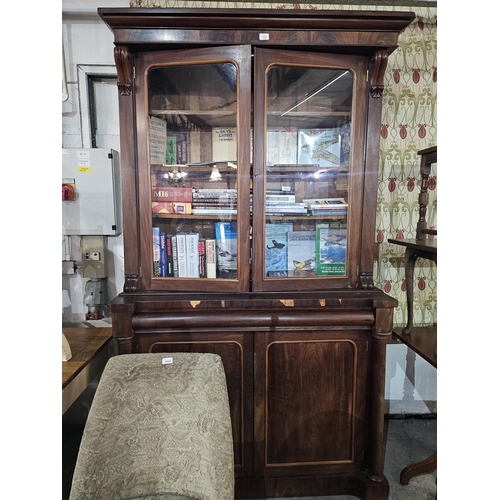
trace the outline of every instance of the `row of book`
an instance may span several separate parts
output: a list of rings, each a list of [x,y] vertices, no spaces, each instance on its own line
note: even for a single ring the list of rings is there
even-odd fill
[[[237,215],[237,189],[197,189],[189,187],[178,187],[152,186],[152,214],[158,214],[169,213],[173,214],[196,215]],[[344,198],[333,198],[305,199],[297,202],[294,193],[266,193],[266,214],[307,214],[329,216],[334,215],[338,216],[347,215],[347,203]],[[250,201],[251,212],[253,207],[252,194]]]
[[[302,231],[293,231],[293,223],[266,224],[266,230],[265,272],[267,277],[322,276],[346,276],[346,255],[347,227],[346,222],[340,222],[320,223],[316,224],[314,230]]]
[[[175,234],[165,234],[160,227],[154,226],[152,235],[153,249],[153,276],[158,277],[203,278],[235,278],[237,270],[237,239],[236,224],[232,222],[218,222],[215,226],[216,239],[203,238],[200,233],[192,232],[183,232]]]
[[[316,164],[321,167],[344,166],[350,164],[350,122],[336,128],[317,128],[305,129],[294,127],[268,127],[267,132],[267,164]],[[237,127],[214,128],[207,132],[196,130],[182,131],[168,130],[166,121],[158,117],[150,117],[150,158],[152,164],[183,164],[196,163],[202,161],[237,161]]]

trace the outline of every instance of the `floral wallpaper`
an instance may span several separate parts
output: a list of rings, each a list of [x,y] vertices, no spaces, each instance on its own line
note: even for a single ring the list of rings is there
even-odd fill
[[[388,239],[414,238],[419,214],[418,196],[420,189],[420,157],[416,152],[437,145],[437,7],[431,2],[415,2],[416,6],[392,5],[381,5],[377,2],[366,1],[366,5],[343,3],[321,3],[313,4],[287,3],[162,0],[136,0],[130,2],[130,7],[243,8],[371,10],[399,11],[415,11],[416,19],[400,36],[397,50],[390,55],[385,77],[385,89],[383,94],[380,157],[374,264],[374,284],[399,301],[394,318],[394,326],[405,326],[407,317],[406,285],[404,267],[404,247],[387,243]],[[430,325],[437,322],[437,269],[432,261],[418,259],[415,267],[414,324],[418,326]],[[434,164],[429,181],[429,202],[427,214],[428,227],[437,228],[437,168]]]

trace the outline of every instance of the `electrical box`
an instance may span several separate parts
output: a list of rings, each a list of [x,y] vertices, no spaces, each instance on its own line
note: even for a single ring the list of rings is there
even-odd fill
[[[81,149],[62,149],[62,235],[119,235],[122,231],[122,206],[120,170],[117,151],[111,149],[93,148]]]

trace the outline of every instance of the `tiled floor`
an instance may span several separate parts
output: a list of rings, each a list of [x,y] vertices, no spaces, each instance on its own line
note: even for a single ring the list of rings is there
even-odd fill
[[[390,491],[389,500],[436,500],[436,493],[437,475],[436,471],[412,478],[407,486],[401,485],[399,481],[400,472],[405,466],[426,458],[436,450],[437,432],[437,418],[430,416],[415,418],[390,418],[386,420],[385,425],[386,433],[385,474],[390,485]],[[63,426],[62,475],[63,491],[62,500],[68,500],[71,480],[86,416],[88,411],[95,386],[91,385],[67,412],[63,418]],[[356,500],[356,497],[348,495],[340,496],[314,497],[302,497],[300,500]],[[299,500],[288,498],[287,500]]]

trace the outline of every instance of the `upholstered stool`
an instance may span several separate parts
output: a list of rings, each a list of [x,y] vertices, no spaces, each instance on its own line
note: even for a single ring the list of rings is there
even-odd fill
[[[74,474],[70,499],[115,500],[149,499],[156,500],[234,500],[233,440],[225,375],[220,356],[214,354],[170,353],[121,355],[110,359],[103,372],[91,407],[84,431]]]

